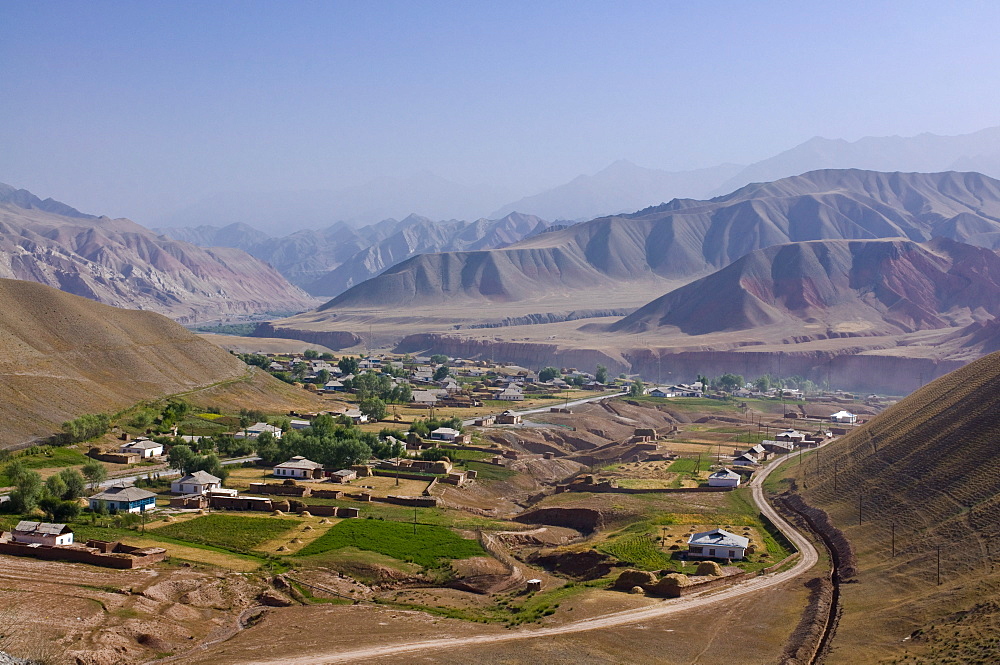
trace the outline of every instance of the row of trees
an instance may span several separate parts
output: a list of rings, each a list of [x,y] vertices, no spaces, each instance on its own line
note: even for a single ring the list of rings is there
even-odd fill
[[[355,426],[340,422],[329,416],[320,416],[314,420],[310,427],[285,433],[280,440],[266,433],[257,438],[257,453],[266,464],[278,464],[298,454],[332,468],[343,468],[366,461],[372,457],[387,458],[403,455],[404,445],[400,442],[389,442],[386,429],[378,434],[371,432],[363,432]]]
[[[106,414],[86,414],[75,419],[62,424],[62,430],[61,443],[67,444],[81,442],[96,438],[103,435],[111,428],[111,417]]]

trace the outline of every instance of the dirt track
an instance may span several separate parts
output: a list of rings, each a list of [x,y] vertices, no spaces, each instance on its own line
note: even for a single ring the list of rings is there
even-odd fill
[[[811,569],[818,562],[818,553],[809,540],[790,525],[764,500],[762,483],[777,464],[770,464],[751,483],[752,495],[758,507],[794,544],[800,553],[799,558],[791,568],[783,572],[752,578],[743,584],[681,598],[665,600],[653,607],[623,611],[553,627],[499,634],[444,638],[365,647],[349,650],[290,657],[252,661],[246,665],[275,665],[279,663],[294,665],[323,665],[329,663],[359,662],[364,659],[400,655],[481,644],[493,644],[577,633],[638,623],[710,605],[764,590],[789,580]]]

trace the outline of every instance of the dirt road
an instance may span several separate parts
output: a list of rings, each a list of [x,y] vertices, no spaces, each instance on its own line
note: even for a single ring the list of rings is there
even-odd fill
[[[400,655],[481,644],[492,644],[570,634],[633,624],[699,608],[753,593],[757,593],[796,577],[812,568],[818,562],[818,553],[809,540],[790,525],[764,500],[762,484],[781,459],[761,470],[750,484],[753,498],[759,508],[794,544],[800,553],[798,561],[787,571],[752,578],[745,583],[682,598],[665,600],[652,607],[623,611],[552,627],[499,634],[446,638],[369,646],[334,653],[297,656],[285,655],[279,658],[254,661],[246,665],[320,665],[361,661],[370,658]]]

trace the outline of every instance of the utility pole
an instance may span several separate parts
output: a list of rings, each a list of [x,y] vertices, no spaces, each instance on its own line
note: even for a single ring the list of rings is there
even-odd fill
[[[417,518],[417,507],[414,507],[414,511],[413,532],[415,536],[416,534]]]

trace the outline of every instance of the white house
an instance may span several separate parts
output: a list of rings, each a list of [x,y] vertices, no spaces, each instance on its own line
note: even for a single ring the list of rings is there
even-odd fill
[[[708,485],[711,487],[739,487],[741,480],[741,475],[728,469],[724,468],[711,474],[708,478]]]
[[[73,531],[65,524],[49,523],[30,521],[20,521],[12,530],[12,541],[17,543],[34,544],[53,546],[69,545],[73,543]]]
[[[282,431],[280,427],[277,427],[264,422],[258,422],[253,425],[243,429],[234,434],[234,438],[239,439],[247,438],[250,439],[255,439],[265,432],[271,433],[276,440],[282,438]]]
[[[504,401],[523,401],[524,396],[521,390],[513,385],[509,385],[508,387],[494,394],[494,399]]]
[[[138,439],[121,445],[119,449],[122,453],[138,454],[142,458],[149,458],[163,455],[164,450],[164,446],[149,439]]]
[[[323,464],[311,461],[302,456],[294,456],[289,460],[274,467],[273,472],[274,476],[285,478],[297,478],[304,479],[321,478],[323,471]]]
[[[831,415],[830,418],[831,422],[851,424],[856,424],[857,420],[857,415],[844,410],[838,412]]]
[[[436,440],[449,441],[453,441],[461,435],[460,431],[450,428],[444,427],[440,427],[430,433],[430,438]]]
[[[171,483],[171,492],[175,494],[205,494],[212,490],[221,487],[221,479],[210,474],[204,471],[199,471],[185,476]]]
[[[307,428],[311,426],[311,421],[307,420],[299,419],[291,419],[290,422],[290,427],[294,430],[298,430]]]
[[[695,533],[688,538],[688,556],[692,558],[708,558],[738,560],[745,558],[745,551],[749,544],[749,539],[721,529],[714,529],[710,531]]]

